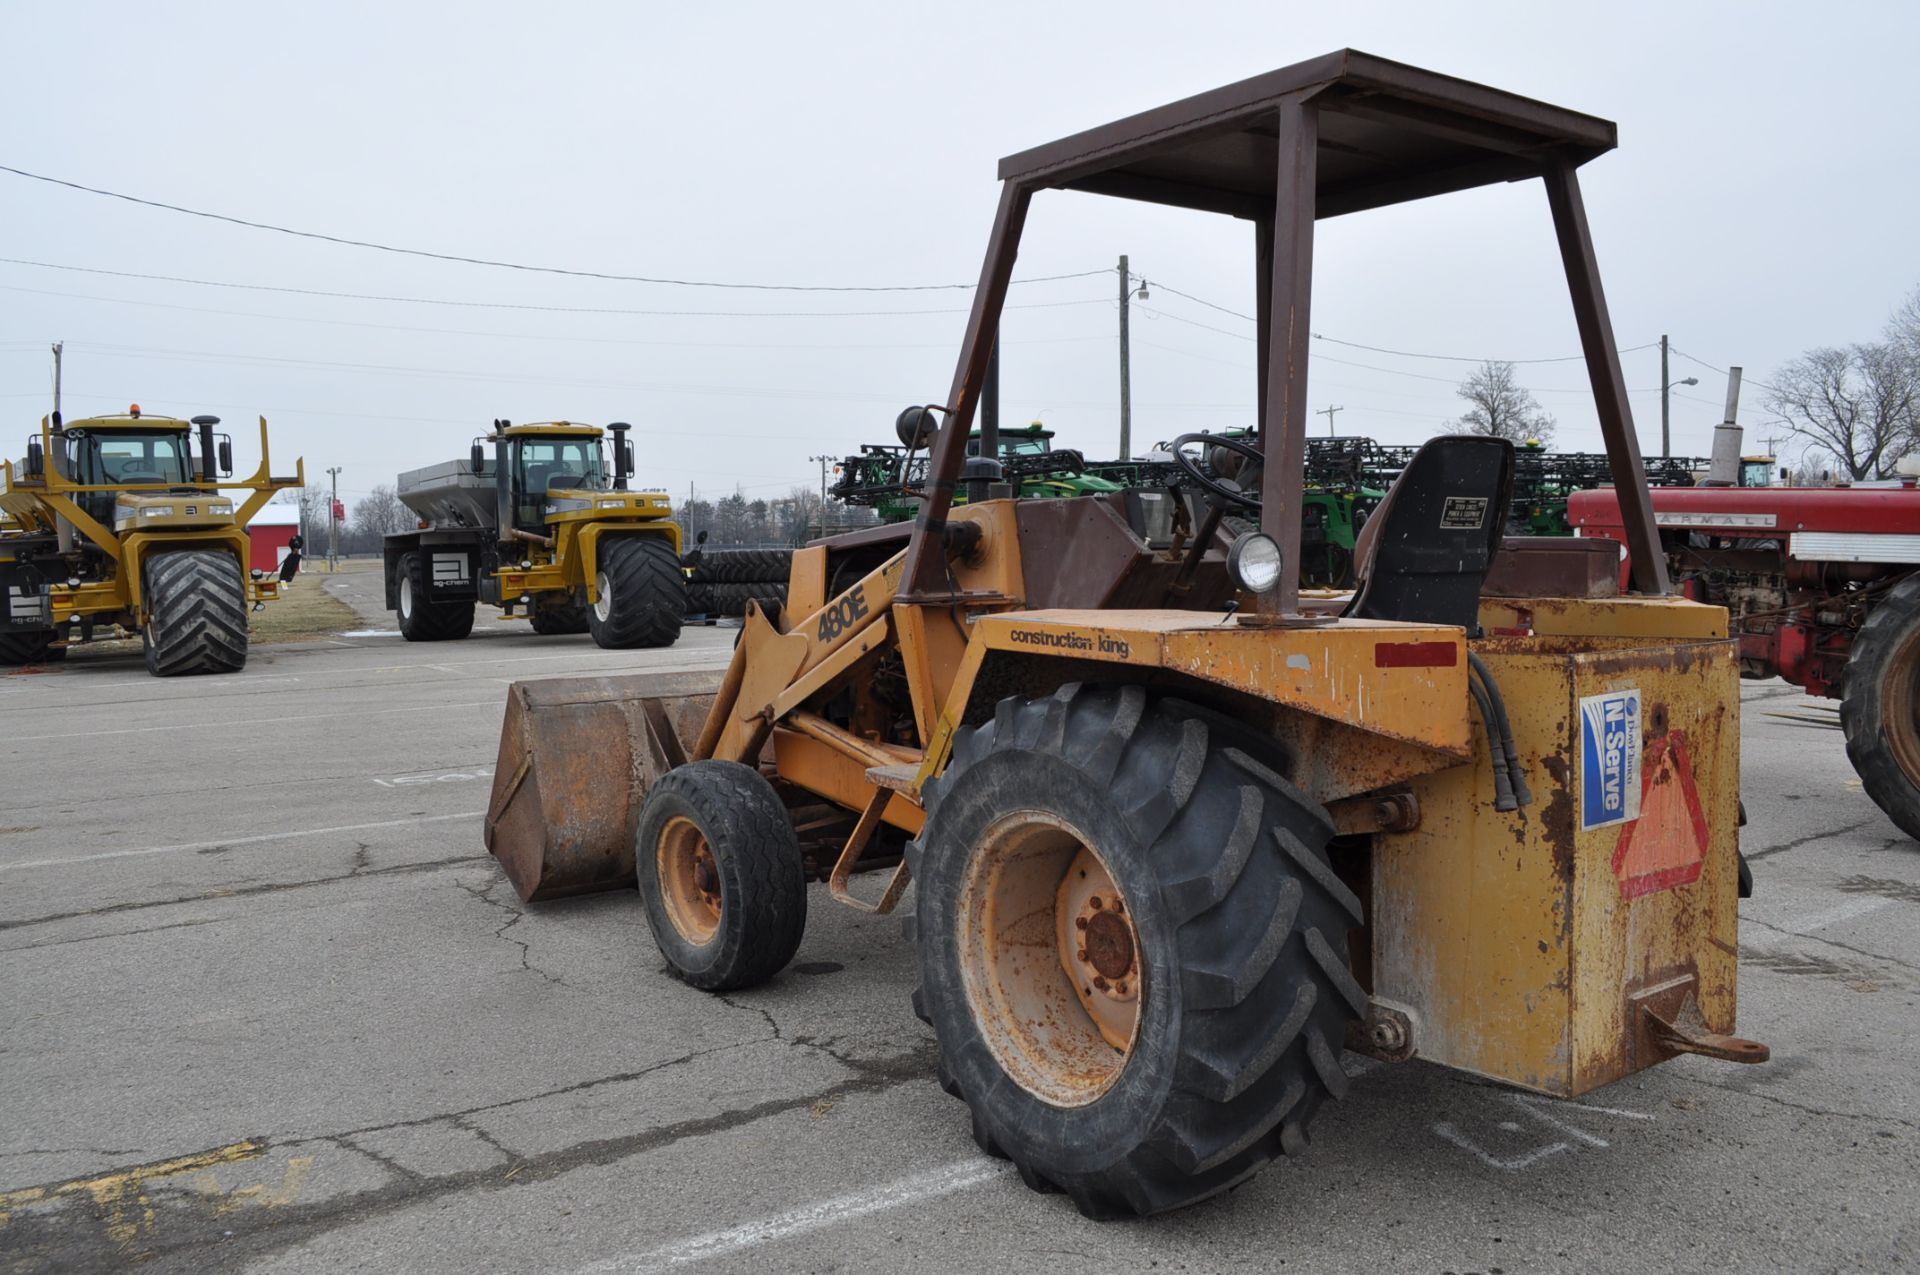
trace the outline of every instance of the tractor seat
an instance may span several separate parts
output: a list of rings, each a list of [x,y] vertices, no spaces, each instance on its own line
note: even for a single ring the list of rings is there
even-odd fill
[[[1450,625],[1477,630],[1481,588],[1504,533],[1512,485],[1515,449],[1507,440],[1476,435],[1445,435],[1430,440],[1419,449],[1366,522],[1354,545],[1356,592],[1343,614],[1355,618]]]

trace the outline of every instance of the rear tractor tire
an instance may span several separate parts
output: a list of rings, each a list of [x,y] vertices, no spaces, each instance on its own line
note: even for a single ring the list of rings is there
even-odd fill
[[[735,762],[704,760],[672,769],[650,788],[642,808],[635,842],[638,883],[653,936],[673,976],[709,992],[734,990],[761,984],[785,967],[800,946],[807,906],[803,859],[790,817],[771,784],[755,769]]]
[[[427,601],[425,562],[422,554],[410,552],[402,555],[396,566],[397,615],[399,630],[406,640],[415,642],[457,640],[467,637],[473,628],[475,607],[472,602],[447,603]]]
[[[970,1106],[974,1139],[986,1153],[1011,1159],[1030,1188],[1064,1190],[1088,1217],[1152,1214],[1190,1204],[1241,1183],[1277,1155],[1303,1150],[1314,1110],[1349,1084],[1338,1058],[1348,1025],[1365,1013],[1366,996],[1346,964],[1348,930],[1361,921],[1360,902],[1332,871],[1325,853],[1333,829],[1324,812],[1279,774],[1285,767],[1271,743],[1191,703],[1150,699],[1142,687],[1064,688],[1045,701],[1002,700],[991,723],[959,733],[949,767],[926,788],[927,825],[907,853],[917,884],[918,913],[907,924],[919,947],[920,985],[914,1004],[938,1037],[942,1085]]]
[[[237,672],[245,667],[249,647],[246,584],[237,559],[225,550],[179,550],[155,554],[146,562],[144,588],[147,618],[142,630],[145,663],[150,675],[160,677]]]
[[[56,635],[54,630],[32,631],[0,633],[0,666],[20,666],[46,663],[65,658],[66,647],[53,645]]]
[[[607,649],[654,648],[672,645],[679,637],[687,605],[687,580],[671,543],[664,536],[630,535],[601,542],[596,587],[598,598],[589,610],[589,629],[597,645]]]
[[[1919,572],[1898,583],[1869,614],[1852,643],[1845,673],[1840,718],[1850,759],[1868,796],[1910,837],[1920,841],[1920,576]]]

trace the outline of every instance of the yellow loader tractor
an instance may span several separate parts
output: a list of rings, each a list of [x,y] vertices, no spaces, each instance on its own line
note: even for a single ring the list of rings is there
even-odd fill
[[[590,633],[601,648],[662,647],[677,641],[687,607],[687,583],[680,556],[681,532],[664,491],[629,491],[633,454],[625,421],[601,428],[567,421],[516,425],[497,419],[487,437],[473,441],[467,457],[400,474],[397,497],[420,517],[418,528],[386,537],[384,550],[387,603],[408,641],[454,640],[469,636],[478,602],[500,607],[505,618],[525,618],[536,634]],[[602,453],[605,433],[613,433],[611,476]]]
[[[250,569],[247,524],[276,491],[304,486],[303,460],[292,477],[271,476],[266,419],[260,418],[261,463],[246,482],[232,482],[231,439],[214,433],[220,419],[206,414],[187,420],[143,415],[136,404],[125,414],[63,422],[58,412],[43,420],[20,461],[0,464],[0,508],[8,517],[0,527],[0,665],[19,665],[63,658],[69,645],[126,630],[141,634],[148,671],[156,676],[235,672],[244,666],[248,652],[248,612],[279,596],[278,578]],[[253,493],[236,503],[230,488]]]
[[[525,900],[636,885],[665,966],[693,988],[720,992],[773,978],[801,943],[812,876],[840,903],[886,912],[910,897],[920,979],[913,1005],[938,1040],[938,1082],[967,1106],[978,1145],[1093,1216],[1157,1213],[1222,1191],[1304,1144],[1316,1109],[1349,1090],[1342,1049],[1441,1064],[1548,1095],[1575,1097],[1684,1052],[1758,1063],[1768,1048],[1735,1036],[1739,693],[1726,612],[1669,593],[1576,171],[1616,142],[1611,122],[1347,50],[1174,103],[1001,161],[1001,199],[950,393],[922,411],[938,421],[917,521],[834,537],[796,552],[782,613],[750,612],[726,672],[526,682],[511,687],[485,836]],[[1503,536],[1515,462],[1506,441],[1442,436],[1421,447],[1369,523],[1350,596],[1303,596],[1298,584],[1315,221],[1497,182],[1544,184],[1630,539],[1634,591],[1621,593],[1614,545]],[[965,454],[1031,199],[1061,188],[1241,217],[1256,274],[1259,426],[1231,483],[1200,461],[1217,436],[1179,439],[1185,488],[1043,501],[997,499],[993,439]],[[1259,524],[1230,536],[1228,515]]]

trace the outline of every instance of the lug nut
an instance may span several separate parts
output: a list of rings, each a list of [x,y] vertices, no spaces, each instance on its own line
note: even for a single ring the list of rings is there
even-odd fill
[[[1086,962],[1090,959],[1087,950],[1083,948],[1078,950],[1076,954],[1078,960],[1082,962]]]
[[[1093,980],[1095,988],[1103,992],[1109,990],[1109,985],[1107,981],[1104,977],[1097,977]]]
[[[1103,908],[1104,904],[1100,896],[1094,895],[1089,898],[1088,904],[1092,909],[1097,911]]]
[[[1076,918],[1076,928],[1083,930],[1088,929],[1088,918],[1084,917]]]

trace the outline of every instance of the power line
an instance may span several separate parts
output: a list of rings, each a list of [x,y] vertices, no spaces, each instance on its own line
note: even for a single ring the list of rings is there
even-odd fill
[[[1543,364],[1585,361],[1585,354],[1544,358],[1513,359],[1503,358],[1498,359],[1413,352],[1378,347],[1331,337],[1316,332],[1309,334],[1316,340],[1368,351],[1403,357],[1478,364],[1492,362],[1516,364]],[[1619,349],[1617,353],[1624,354],[1652,348],[1657,341]]]
[[[1585,354],[1547,358],[1497,359],[1404,351],[1339,339],[1315,332],[1309,334],[1316,340],[1394,356],[1467,363],[1501,362],[1517,364],[1540,364],[1585,361]],[[1164,291],[1210,309],[1249,322],[1257,322],[1255,317],[1212,302],[1143,276],[1139,276],[1143,285]],[[1658,342],[1650,342],[1618,350],[1622,354],[1652,348]],[[1243,336],[1239,333],[1224,333],[1228,335]]]
[[[823,350],[842,349],[952,349],[952,342],[857,342],[797,343],[653,340],[544,333],[494,332],[392,324],[190,306],[169,303],[0,285],[0,290],[128,306],[174,310],[184,312],[376,330],[503,339],[664,348],[775,349]],[[1088,336],[1084,337],[1038,337],[1009,342],[1012,346],[1105,341],[1105,337]]]
[[[91,186],[0,164],[0,171],[52,185],[194,217],[297,237],[395,254],[517,271],[660,285],[735,290],[822,293],[916,292],[975,289],[975,283],[900,285],[818,285],[743,283],[623,274],[592,270],[535,265],[406,247],[293,228],[173,204]],[[1048,282],[1108,274],[1105,269],[1012,281],[1018,283]]]
[[[1722,375],[1728,375],[1728,369],[1709,363],[1670,344],[1669,347],[1671,351],[1703,367]],[[1750,376],[1743,376],[1744,382],[1775,393],[1781,392],[1775,387]]]
[[[0,263],[99,275],[220,288],[333,298],[454,307],[579,314],[658,317],[793,318],[881,317],[968,314],[970,307],[915,309],[803,311],[744,311],[676,310],[561,306],[360,293],[226,281],[105,269],[23,259],[0,257]],[[1029,309],[1111,304],[1108,298],[1006,305],[1003,309]]]

